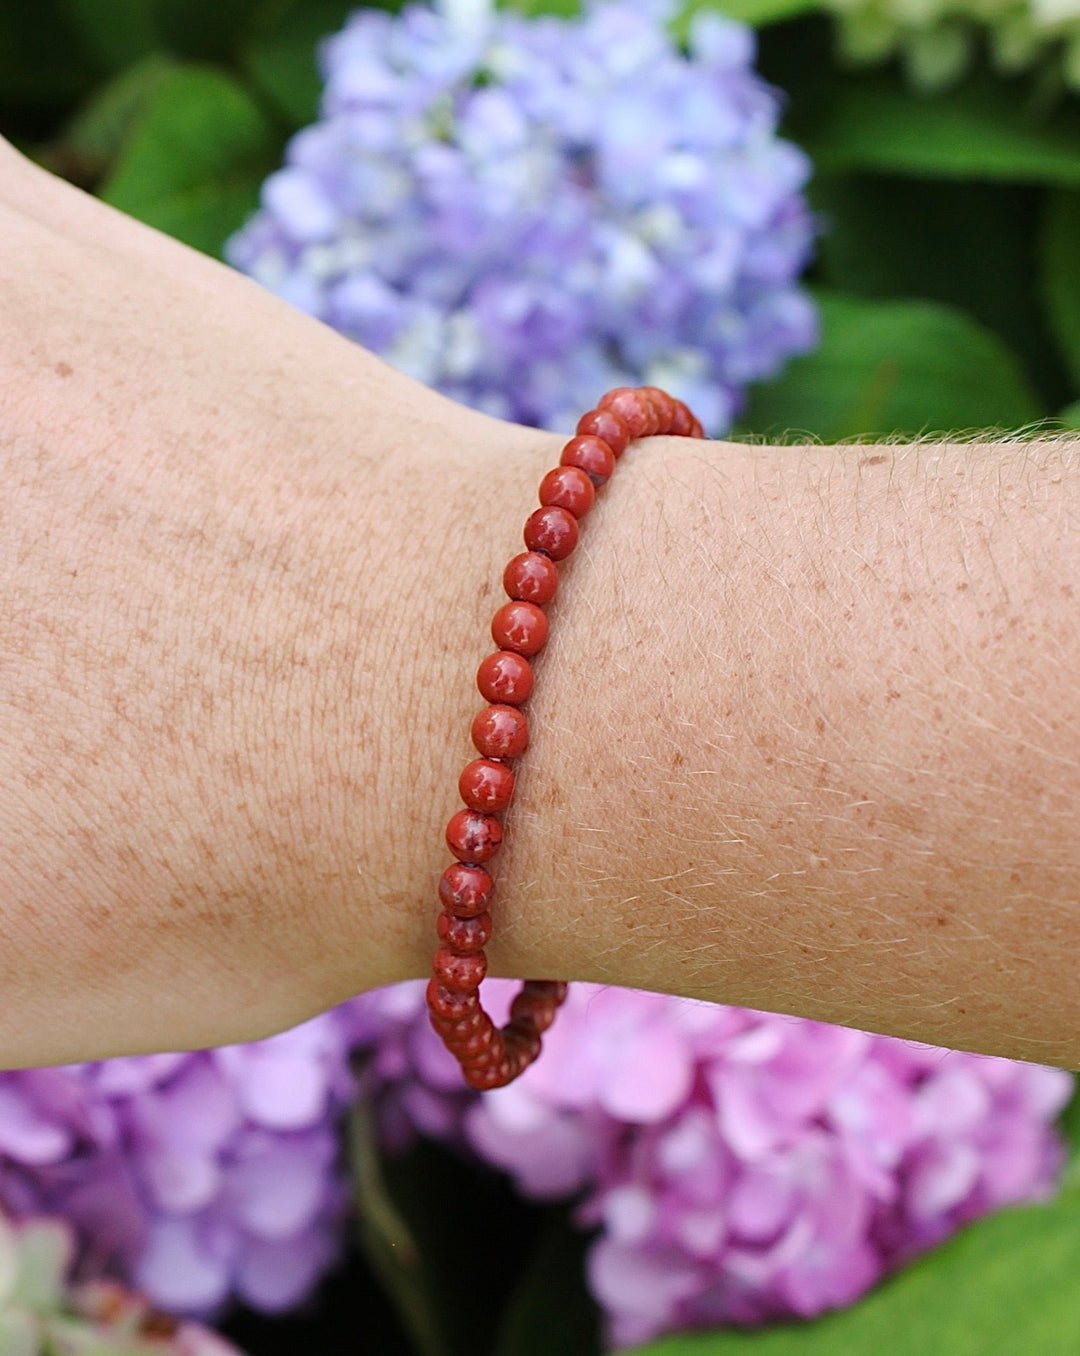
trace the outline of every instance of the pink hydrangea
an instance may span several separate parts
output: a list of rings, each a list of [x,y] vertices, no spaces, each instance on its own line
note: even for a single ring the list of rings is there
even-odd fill
[[[478,1098],[465,1097],[457,1070],[426,1023],[422,985],[403,986],[368,997],[369,1085],[380,1097],[387,1134],[400,1143],[410,1126],[464,1141],[484,1159],[508,1172],[525,1195],[548,1199],[579,1194],[578,1221],[599,1230],[587,1263],[591,1288],[607,1317],[610,1344],[622,1348],[680,1328],[805,1317],[852,1302],[887,1272],[978,1216],[1003,1205],[1046,1197],[1052,1191],[1064,1152],[1052,1125],[1074,1086],[1064,1071],[947,1050],[799,1019],[633,991],[578,984],[546,1037],[544,1055],[517,1083]],[[502,1015],[516,986],[490,981],[484,989],[494,1015]]]
[[[0,1075],[0,1200],[15,1217],[60,1216],[76,1226],[81,1240],[79,1277],[117,1276],[133,1283],[161,1308],[178,1313],[210,1315],[234,1297],[268,1313],[289,1309],[306,1297],[336,1255],[348,1195],[340,1164],[339,1121],[356,1088],[349,1067],[352,1010],[348,1005],[265,1041],[201,1052],[144,1056]]]

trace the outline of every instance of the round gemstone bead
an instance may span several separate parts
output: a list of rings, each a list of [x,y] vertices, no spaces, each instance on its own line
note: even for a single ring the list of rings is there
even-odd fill
[[[566,444],[560,456],[560,464],[566,466],[576,466],[585,471],[595,487],[599,488],[609,479],[614,470],[615,458],[610,446],[602,440],[592,435],[574,437]]]
[[[532,551],[521,553],[513,557],[505,568],[503,579],[504,590],[511,599],[520,599],[542,606],[554,597],[558,581],[558,574],[552,559],[545,555]]]
[[[577,425],[576,432],[580,435],[592,435],[599,438],[610,446],[616,459],[620,456],[633,437],[624,419],[612,409],[595,409],[582,416]]]
[[[635,388],[622,387],[606,393],[599,403],[599,409],[610,409],[624,420],[630,430],[633,439],[648,436],[653,430],[656,419],[655,412],[645,397]]]
[[[444,908],[459,917],[468,918],[478,916],[487,910],[494,893],[494,884],[491,876],[483,867],[455,862],[445,869],[439,881],[438,896]]]
[[[467,992],[477,990],[486,974],[487,964],[485,955],[483,951],[465,955],[460,955],[452,951],[448,947],[442,946],[436,950],[433,963],[433,971],[435,979],[450,992]]]
[[[675,412],[669,431],[673,436],[688,437],[692,428],[694,417],[688,408],[682,401],[674,400]]]
[[[543,551],[554,560],[562,560],[572,552],[578,541],[579,533],[576,517],[565,507],[555,505],[540,507],[532,513],[525,523],[524,540],[530,551],[538,552]]]
[[[461,1061],[473,1060],[486,1054],[493,1044],[496,1034],[494,1026],[489,1021],[487,1025],[461,1038],[451,1037],[446,1042],[452,1053]]]
[[[442,1039],[453,1038],[463,1039],[486,1026],[492,1026],[490,1017],[480,1006],[477,996],[473,994],[475,1001],[471,1009],[459,1018],[449,1018],[438,1016],[434,1011],[429,1011],[429,1021],[431,1026]],[[462,995],[452,995],[457,999]],[[433,979],[431,984],[438,984]]]
[[[481,863],[493,857],[502,841],[502,826],[496,817],[470,809],[457,811],[448,822],[446,830],[446,842],[451,851],[460,861],[470,863]]]
[[[512,705],[492,705],[483,709],[473,720],[471,734],[474,745],[482,756],[495,759],[516,757],[524,752],[528,744],[528,727],[524,714]]]
[[[484,1064],[478,1067],[465,1067],[463,1071],[466,1081],[471,1088],[480,1091],[492,1090],[504,1086],[512,1080],[514,1070],[509,1060],[505,1057],[497,1064]]]
[[[570,513],[575,519],[579,519],[587,513],[595,501],[595,488],[588,476],[580,467],[569,465],[554,468],[545,475],[539,487],[540,505],[561,507]]]
[[[450,989],[437,978],[432,978],[428,983],[426,994],[428,1007],[435,1016],[452,1021],[461,1021],[474,1012],[480,1011],[479,997],[477,991],[462,992]]]
[[[477,672],[477,685],[482,695],[488,702],[519,705],[528,699],[533,689],[533,670],[527,659],[514,651],[501,650],[484,658]]]
[[[525,1057],[526,1064],[532,1063],[540,1053],[541,1045],[541,1037],[536,1027],[531,1023],[519,1023],[513,1020],[504,1031],[504,1039],[508,1047],[515,1046],[522,1050]]]
[[[541,608],[530,602],[516,600],[507,603],[495,613],[491,626],[491,635],[496,644],[502,649],[510,650],[529,657],[538,653],[545,643],[548,635],[548,620]]]
[[[676,416],[676,403],[673,397],[659,388],[652,386],[647,386],[640,389],[656,410],[658,414],[658,421],[657,433],[666,433],[670,432]]]
[[[488,759],[475,759],[465,767],[459,777],[459,790],[463,800],[470,809],[488,814],[500,813],[508,807],[513,793],[515,778],[513,771],[504,763]]]
[[[437,934],[444,945],[457,953],[466,954],[482,950],[490,939],[493,925],[490,913],[484,913],[468,919],[459,917],[445,911],[437,917]]]

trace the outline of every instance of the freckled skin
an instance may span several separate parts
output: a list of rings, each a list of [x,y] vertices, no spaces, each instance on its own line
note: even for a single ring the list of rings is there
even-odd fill
[[[619,448],[620,471],[588,513],[588,547],[565,560],[527,718],[507,702],[485,708],[475,686],[500,581],[563,440],[467,412],[428,392],[240,277],[57,182],[0,143],[0,366],[3,370],[0,644],[0,1063],[8,1067],[228,1043],[278,1031],[366,987],[430,974],[437,913],[495,920],[485,959],[492,973],[600,980],[783,1011],[989,1052],[1079,1065],[1080,770],[1080,471],[1074,442],[799,450],[657,438]],[[463,765],[520,742],[505,837],[491,875],[452,874],[444,834]],[[536,991],[513,1040],[484,1036],[468,994],[434,993],[482,1087],[511,1070],[558,1007],[555,991]]]

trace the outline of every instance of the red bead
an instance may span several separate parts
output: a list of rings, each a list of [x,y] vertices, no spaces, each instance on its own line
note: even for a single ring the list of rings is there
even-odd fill
[[[541,1045],[541,1037],[535,1026],[530,1022],[520,1023],[512,1021],[504,1030],[503,1034],[509,1053],[512,1046],[516,1046],[524,1053],[526,1065],[532,1063],[540,1053]]]
[[[703,439],[705,434],[702,424],[696,417],[693,417],[692,422],[690,436],[694,438]]]
[[[606,393],[599,402],[599,409],[609,409],[620,416],[630,429],[632,438],[636,439],[650,434],[656,422],[656,414],[649,402],[636,388],[622,387]]]
[[[508,807],[513,793],[515,778],[511,769],[504,763],[487,759],[476,759],[465,767],[459,777],[459,792],[469,809],[490,814],[501,812]]]
[[[491,634],[496,644],[502,649],[510,650],[529,657],[536,654],[545,644],[548,634],[548,620],[541,608],[530,602],[516,600],[507,603],[496,612],[491,624]]]
[[[597,409],[588,412],[579,420],[576,431],[580,435],[592,435],[598,437],[610,446],[616,459],[622,454],[632,437],[630,430],[624,419],[612,409]]]
[[[465,1068],[463,1072],[467,1083],[472,1088],[479,1091],[491,1090],[503,1086],[512,1081],[513,1069],[509,1060],[504,1057],[498,1064],[485,1064],[477,1068]]]
[[[519,994],[513,1001],[510,1014],[512,1022],[531,1021],[538,1032],[544,1032],[552,1025],[558,1006],[553,1000],[529,1000],[525,994]]]
[[[477,990],[486,974],[487,965],[484,951],[466,955],[459,955],[442,945],[436,950],[433,962],[433,971],[435,979],[448,991],[461,993]]]
[[[568,442],[561,453],[560,464],[566,466],[576,466],[585,471],[595,487],[599,488],[609,479],[614,470],[615,458],[610,446],[602,440],[591,435],[575,437]]]
[[[457,953],[466,954],[482,950],[490,940],[493,926],[490,913],[483,913],[472,918],[461,918],[445,911],[437,917],[437,934],[444,945]]]
[[[580,519],[593,505],[595,498],[595,488],[588,476],[580,467],[568,465],[554,468],[545,475],[539,487],[539,499],[542,506],[557,506],[566,510],[576,519]]]
[[[497,851],[503,836],[502,826],[494,816],[468,809],[456,812],[448,822],[446,830],[446,841],[452,853],[462,862],[479,863],[489,860]]]
[[[430,1010],[428,1015],[430,1025],[442,1039],[452,1038],[463,1039],[479,1030],[492,1025],[490,1017],[480,1006],[477,995],[473,994],[474,1003],[470,1011],[459,1018],[445,1018]],[[452,994],[453,998],[462,998],[466,995]],[[437,980],[430,982],[437,985]]]
[[[508,705],[491,705],[479,712],[472,722],[471,735],[474,745],[482,756],[490,758],[515,758],[524,752],[528,744],[528,726],[524,715],[515,707]]]
[[[445,909],[459,917],[468,918],[478,916],[486,911],[494,893],[494,884],[491,876],[483,867],[455,862],[445,869],[439,882],[438,891],[439,898]]]
[[[477,673],[477,685],[484,698],[490,702],[519,705],[528,699],[533,689],[533,670],[527,659],[514,651],[500,650],[486,657],[482,662]]]
[[[462,992],[450,989],[434,977],[429,981],[426,992],[427,1003],[433,1015],[444,1019],[461,1021],[472,1013],[480,1010],[479,997],[476,991]]]
[[[578,541],[579,533],[576,517],[563,506],[543,506],[534,511],[526,521],[524,529],[524,541],[530,551],[544,552],[554,560],[563,560],[572,552]]]
[[[676,418],[676,403],[673,397],[666,392],[655,386],[646,386],[641,389],[642,393],[651,401],[658,414],[658,426],[656,430],[658,434],[670,433]]]
[[[489,1019],[486,1026],[464,1037],[447,1039],[446,1043],[451,1052],[461,1061],[471,1061],[487,1054],[495,1041],[496,1031]]]
[[[675,414],[669,431],[673,436],[690,437],[695,419],[688,407],[681,401],[675,400]]]
[[[535,552],[524,552],[513,557],[505,568],[503,579],[504,590],[510,598],[524,600],[540,605],[549,602],[555,593],[558,581],[558,574],[552,558]]]

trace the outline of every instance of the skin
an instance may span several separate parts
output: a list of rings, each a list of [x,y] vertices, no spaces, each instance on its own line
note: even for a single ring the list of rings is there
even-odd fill
[[[503,570],[562,438],[497,422],[447,402],[242,278],[54,180],[0,143],[0,637],[0,1064],[12,1067],[259,1038],[375,985],[429,974],[445,822],[458,807],[457,773],[474,754],[468,734]],[[662,438],[631,446],[564,566],[528,712],[531,732],[499,856],[491,972],[614,983],[787,1012],[948,1045],[1075,1067],[1079,1064],[1080,811],[1080,478],[1075,445],[1062,441],[953,446],[776,448]]]

